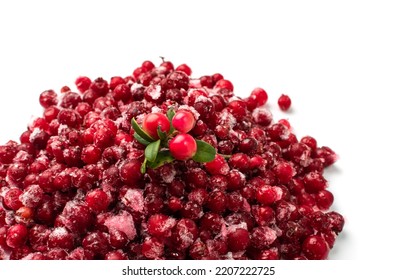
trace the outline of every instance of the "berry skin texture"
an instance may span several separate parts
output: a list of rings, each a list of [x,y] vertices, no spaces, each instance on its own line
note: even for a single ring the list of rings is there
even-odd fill
[[[177,111],[172,120],[172,123],[173,127],[181,133],[187,133],[193,129],[196,121],[194,115],[190,112],[185,110],[184,110]]]
[[[174,139],[173,137],[169,143],[169,149],[173,157],[178,160],[186,160],[192,158],[195,154],[197,150],[197,145],[195,140],[191,135],[187,134],[179,134],[174,137]]]
[[[279,108],[284,111],[286,111],[290,108],[291,104],[291,100],[289,96],[287,95],[282,94],[279,98],[278,101]]]
[[[323,237],[316,235],[311,235],[305,239],[302,246],[302,250],[307,259],[314,260],[322,260],[326,259],[329,252],[329,249],[327,244]]]
[[[159,136],[157,130],[159,126],[161,130],[162,131],[168,133],[170,129],[170,124],[169,120],[164,114],[158,113],[151,113],[146,115],[143,121],[142,126],[143,130],[148,134],[154,139],[159,139]]]

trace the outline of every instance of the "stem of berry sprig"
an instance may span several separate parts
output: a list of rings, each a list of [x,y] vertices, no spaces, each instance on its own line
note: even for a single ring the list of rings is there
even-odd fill
[[[197,162],[203,163],[213,161],[216,154],[215,148],[205,141],[195,139],[188,133],[195,125],[196,121],[194,115],[189,111],[183,109],[176,112],[171,107],[166,114],[158,113],[149,113],[144,118],[141,127],[133,117],[132,122],[132,126],[134,130],[134,137],[137,141],[145,146],[145,158],[141,167],[141,172],[145,173],[148,168],[157,168],[167,163],[177,160],[186,160],[191,159]]]

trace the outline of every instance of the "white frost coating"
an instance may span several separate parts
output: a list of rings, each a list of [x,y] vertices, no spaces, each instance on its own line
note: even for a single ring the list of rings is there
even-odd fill
[[[203,95],[199,95],[195,100],[195,103],[200,102],[205,102],[209,100],[211,103],[211,99],[210,101],[209,98]]]
[[[143,192],[142,190],[134,189],[129,189],[122,198],[121,200],[123,204],[129,207],[134,211],[136,212],[143,213],[144,209],[144,203]]]
[[[260,115],[265,115],[268,117],[266,118],[272,119],[272,113],[270,111],[263,107],[259,107],[255,109],[254,109],[252,113],[252,116],[255,122],[259,122],[261,118]]]
[[[246,222],[242,222],[238,224],[229,225],[227,228],[227,235],[234,232],[238,229],[243,229],[247,230],[248,229],[247,226]]]
[[[200,79],[190,79],[189,84],[189,88],[200,88],[202,87],[200,81]]]
[[[264,233],[263,244],[264,242],[266,246],[270,245],[277,239],[277,235],[276,231],[266,226],[262,228],[262,232]]]
[[[227,126],[231,129],[235,126],[237,122],[236,119],[228,110],[224,109],[225,110],[222,110],[219,116],[219,124],[222,125]]]
[[[174,179],[177,173],[175,169],[174,170],[173,166],[170,168],[169,168],[168,172],[161,173],[162,177],[162,179],[165,183],[169,183],[173,182]]]
[[[164,222],[160,223],[158,223],[158,230],[161,232],[166,232],[174,227],[176,223],[176,220],[173,218],[167,218]]]
[[[42,131],[41,129],[36,127],[32,132],[29,137],[29,140],[32,144],[33,142],[39,133],[43,132]]]
[[[133,217],[128,212],[124,211],[122,211],[117,215],[107,218],[104,224],[109,230],[110,231],[115,229],[125,233],[130,240],[134,239],[136,235],[136,230],[134,224]]]
[[[183,106],[179,106],[178,111],[180,110],[184,110],[189,111],[194,115],[196,121],[197,120],[198,120],[200,115],[195,109],[194,107],[186,105],[181,105]]]
[[[64,124],[60,124],[58,128],[58,135],[64,134],[63,133],[63,131],[69,128],[68,127],[68,126]]]
[[[36,206],[36,204],[40,202],[40,198],[37,194],[42,192],[39,186],[37,185],[31,185],[29,189],[25,190],[19,197],[20,202],[21,201],[23,205],[28,207],[32,207]]]
[[[252,212],[251,211],[251,207],[249,203],[246,199],[247,198],[243,198],[242,211],[248,213]]]
[[[276,196],[275,201],[277,201],[281,199],[283,194],[283,190],[279,187],[277,186],[273,186],[272,189],[275,192]]]
[[[160,107],[156,106],[154,106],[151,108],[151,112],[154,113],[163,113],[163,111]]]
[[[49,237],[52,238],[50,237],[58,238],[63,237],[68,234],[68,230],[67,232],[66,228],[62,227],[57,227],[50,233]]]
[[[133,83],[131,87],[131,92],[142,87],[143,87],[143,85],[138,83]]]
[[[160,98],[161,94],[161,87],[160,85],[156,85],[152,87],[146,89],[148,95],[152,97],[153,100],[156,100]]]

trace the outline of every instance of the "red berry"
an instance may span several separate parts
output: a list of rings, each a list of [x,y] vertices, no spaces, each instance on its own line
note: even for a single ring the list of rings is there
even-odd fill
[[[281,110],[285,111],[289,109],[291,105],[291,100],[289,96],[287,95],[282,94],[279,98],[278,100],[278,104]]]
[[[239,228],[232,232],[231,232],[227,235],[227,239],[228,247],[232,252],[236,252],[245,250],[249,244],[250,239],[248,230],[241,228]]]
[[[169,143],[169,149],[173,157],[178,160],[186,160],[192,158],[195,154],[197,150],[197,145],[195,140],[191,135],[187,134],[179,134],[174,137],[174,139],[173,137]]]
[[[230,91],[231,93],[234,89],[233,85],[229,80],[223,79],[221,79],[216,82],[215,83],[215,88],[218,89],[226,89]]]
[[[304,254],[308,259],[315,260],[322,260],[326,258],[328,254],[329,250],[328,246],[326,242],[323,238],[323,237],[316,235],[312,235],[307,237],[304,241],[302,246],[302,250]]]
[[[192,129],[194,128],[195,124],[195,119],[194,115],[190,112],[185,110],[178,110],[172,119],[172,123],[173,127],[181,133],[187,133]]]
[[[79,93],[83,93],[87,91],[91,85],[91,79],[85,76],[81,76],[77,78],[75,82],[76,85],[78,90],[81,92]]]
[[[186,64],[182,64],[178,66],[175,70],[177,71],[181,71],[188,75],[189,76],[190,76],[192,72],[191,68],[187,65]]]
[[[164,114],[158,113],[150,113],[145,116],[143,120],[142,126],[143,130],[147,133],[154,139],[159,139],[159,136],[157,130],[159,127],[163,132],[168,133],[170,129],[170,124],[169,120]]]

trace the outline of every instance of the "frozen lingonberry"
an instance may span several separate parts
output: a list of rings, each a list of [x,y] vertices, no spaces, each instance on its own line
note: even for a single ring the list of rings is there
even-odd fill
[[[163,114],[159,113],[150,113],[145,116],[142,125],[143,130],[149,134],[153,139],[159,139],[158,130],[159,129],[163,132],[168,133],[170,129],[170,122],[168,118]]]
[[[4,206],[8,208],[16,211],[17,210],[21,207],[23,206],[23,205],[20,199],[22,192],[23,191],[18,188],[11,188],[5,193],[3,202]]]
[[[195,140],[191,135],[187,134],[179,134],[174,137],[174,139],[173,137],[169,143],[169,149],[173,157],[178,160],[186,160],[191,158],[196,154],[197,148],[197,144]]]
[[[95,212],[100,212],[105,211],[108,207],[110,203],[109,197],[108,196],[104,191],[99,189],[95,189],[87,194],[85,200],[87,204],[87,206]]]
[[[246,99],[247,106],[249,110],[252,110],[258,107],[265,105],[268,99],[268,95],[264,89],[260,88],[255,88],[251,93],[247,100]]]
[[[291,105],[291,100],[289,96],[284,94],[283,94],[279,97],[278,102],[278,104],[281,110],[285,111],[289,109]]]
[[[132,185],[136,184],[142,177],[142,175],[140,171],[141,165],[142,164],[139,160],[133,159],[135,160],[129,160],[122,162],[119,168],[119,175],[122,181],[127,184]]]
[[[229,172],[230,168],[228,164],[222,155],[216,154],[215,159],[212,161],[204,164],[206,169],[210,174],[215,175],[227,175]]]
[[[58,101],[57,98],[57,94],[52,90],[46,90],[40,94],[40,98],[39,99],[40,103],[43,108],[47,108],[54,105],[57,105]]]
[[[26,226],[22,224],[17,224],[10,227],[7,232],[6,239],[6,244],[11,248],[17,248],[22,246],[26,242],[28,235],[28,230]]]
[[[172,228],[174,227],[176,223],[175,219],[163,214],[158,214],[151,216],[148,220],[147,225],[147,229],[149,234],[160,239],[162,238],[169,237],[171,233]]]
[[[192,71],[190,67],[186,64],[182,64],[178,66],[175,70],[177,71],[181,71],[185,73],[186,75],[190,76],[192,73]]]
[[[233,85],[229,80],[223,79],[221,79],[216,82],[215,83],[215,88],[218,89],[226,89],[230,91],[231,93],[234,89]]]
[[[306,174],[304,178],[305,190],[309,193],[316,193],[323,190],[327,187],[327,182],[324,177],[319,173],[315,172],[311,172],[307,174]]]
[[[82,93],[86,92],[89,88],[92,82],[91,83],[91,79],[85,76],[81,76],[76,79],[75,84],[78,90]]]
[[[196,224],[193,220],[182,218],[184,219],[180,219],[174,227],[172,231],[172,240],[176,246],[183,250],[184,250],[191,246],[198,236],[198,228]]]
[[[287,162],[281,162],[274,166],[274,171],[280,183],[285,184],[286,184],[291,180],[294,175],[295,172],[292,166],[292,165]]]
[[[194,128],[196,120],[195,119],[194,115],[189,111],[183,110],[178,110],[172,119],[172,123],[173,127],[181,133],[187,133]]]
[[[241,228],[237,228],[237,229],[228,233],[227,238],[228,248],[233,252],[243,251],[244,250],[248,247],[250,240],[249,232],[245,229]]]
[[[49,234],[48,239],[48,246],[49,248],[53,248],[72,249],[74,246],[74,239],[73,235],[69,232],[68,232],[66,228],[62,227],[57,227]]]
[[[312,235],[307,237],[304,241],[302,246],[302,250],[304,254],[308,259],[315,260],[322,260],[326,258],[328,254],[329,250],[328,246],[325,240],[321,236],[317,235]]]
[[[148,237],[143,241],[141,251],[142,249],[142,254],[148,259],[157,259],[161,257],[164,253],[164,244],[154,237]]]
[[[332,193],[326,190],[322,190],[317,193],[315,199],[316,201],[316,205],[322,210],[328,210],[333,203],[334,199],[334,197]]]

